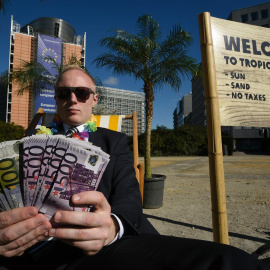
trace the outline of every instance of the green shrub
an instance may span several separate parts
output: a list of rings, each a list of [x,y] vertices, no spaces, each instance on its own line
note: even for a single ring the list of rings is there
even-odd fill
[[[175,129],[169,129],[164,126],[159,126],[154,130],[152,130],[151,139],[151,156],[170,156],[193,155],[208,155],[207,138],[207,132],[206,127],[188,125],[184,125]],[[139,152],[140,156],[144,156],[144,148],[145,134],[141,134],[139,137]]]
[[[208,148],[207,144],[208,144],[207,134],[207,130],[206,127],[194,125],[184,125],[175,129],[175,135],[178,137],[182,138],[186,145],[185,147],[186,149],[186,155],[202,155],[206,154],[207,156],[208,151],[206,151]]]
[[[5,123],[7,122],[0,121],[0,142],[11,140],[17,140],[23,138],[25,134],[25,128],[19,125],[15,125],[14,123]]]

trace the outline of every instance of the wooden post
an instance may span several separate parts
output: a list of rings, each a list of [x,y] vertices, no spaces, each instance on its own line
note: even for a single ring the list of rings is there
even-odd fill
[[[143,201],[144,182],[144,165],[139,163],[139,159],[138,140],[137,121],[137,115],[135,110],[134,112],[133,110],[132,115],[127,115],[126,114],[125,119],[133,119],[133,151],[134,163],[134,167],[136,174],[136,178],[138,179],[141,195]]]
[[[137,124],[137,118],[136,111],[133,111],[132,115],[133,121],[133,144],[134,160],[135,164],[139,164],[139,160],[138,145],[138,141]],[[135,168],[136,172],[136,176],[138,180],[139,178],[139,172],[138,168]]]
[[[143,201],[144,185],[144,165],[139,163],[139,158],[138,141],[137,116],[136,111],[133,111],[132,115],[133,121],[133,147],[134,157],[134,161],[137,167],[135,168],[137,179],[139,179],[140,192],[141,192],[142,199]]]
[[[44,125],[45,119],[45,113],[43,109],[44,108],[39,108],[37,112],[34,116],[27,129],[28,130],[34,130],[36,127],[41,117],[42,117],[42,121],[41,125]]]
[[[212,35],[210,13],[206,12],[199,15],[200,36],[202,61],[205,93],[207,118],[208,140],[209,161],[210,179],[212,211],[213,231],[213,241],[225,244],[229,244],[226,202],[224,175],[223,158],[222,147],[221,130],[219,106],[218,91],[217,87],[216,72]]]

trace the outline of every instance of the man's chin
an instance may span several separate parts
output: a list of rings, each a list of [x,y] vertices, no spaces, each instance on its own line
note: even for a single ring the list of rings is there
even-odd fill
[[[67,118],[66,121],[63,121],[68,125],[73,126],[77,126],[81,125],[85,123],[85,121],[84,121],[78,117],[74,116],[71,116]]]

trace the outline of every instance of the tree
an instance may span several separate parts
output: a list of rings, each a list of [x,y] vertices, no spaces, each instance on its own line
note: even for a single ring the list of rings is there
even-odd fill
[[[21,96],[24,92],[28,91],[35,95],[36,91],[33,90],[42,90],[49,87],[54,87],[55,80],[56,78],[66,66],[71,65],[76,65],[86,70],[88,69],[83,66],[81,62],[74,56],[69,57],[64,63],[60,64],[56,63],[55,59],[48,57],[46,59],[52,61],[52,67],[56,72],[56,76],[52,76],[52,74],[46,69],[42,63],[22,61],[22,63],[20,67],[13,71],[10,79],[18,86],[18,90],[17,94]],[[104,86],[98,77],[94,77],[97,88],[97,92],[99,95],[99,100],[103,99],[102,98]],[[8,79],[8,74],[6,71],[2,76],[2,81],[7,84]]]
[[[22,61],[21,66],[12,72],[11,79],[14,84],[18,86],[17,95],[23,95],[23,93],[28,91],[35,95],[37,90],[39,91],[48,88],[53,88],[56,78],[66,66],[71,65],[76,65],[86,70],[88,69],[83,66],[81,62],[74,56],[69,57],[71,58],[65,59],[65,63],[59,64],[56,63],[55,59],[48,57],[45,59],[52,62],[52,67],[56,72],[56,76],[52,76],[52,74],[46,69],[42,63]],[[98,77],[94,77],[95,82],[96,86],[96,91],[99,97],[99,103],[103,100],[104,91],[104,87],[101,81]],[[94,113],[99,114],[105,115],[117,113],[115,111],[104,108],[105,107],[100,105],[96,107]],[[6,87],[9,79],[8,72],[3,72],[5,73],[0,74],[0,83],[2,82]]]
[[[16,83],[19,89],[17,94],[22,94],[26,91],[32,92],[32,94],[35,94],[35,89],[41,90],[49,87],[53,87],[56,78],[58,74],[62,71],[65,66],[70,65],[76,65],[84,68],[79,60],[74,56],[69,57],[63,64],[59,64],[51,57],[46,57],[46,61],[47,60],[51,61],[52,65],[52,69],[56,71],[56,76],[52,76],[51,72],[47,70],[43,64],[36,61],[32,62],[22,61],[22,64],[17,69],[12,72],[11,79],[15,85]]]
[[[0,142],[11,140],[18,140],[23,138],[25,134],[25,130],[22,126],[18,125],[16,125],[13,123],[8,123],[1,121],[0,122]]]
[[[192,39],[189,33],[183,30],[179,24],[175,25],[165,40],[161,42],[161,28],[157,22],[149,15],[144,15],[138,18],[137,25],[139,30],[137,35],[133,35],[123,30],[114,30],[115,34],[111,37],[106,37],[100,41],[101,46],[105,46],[110,51],[98,57],[94,61],[98,67],[106,67],[113,70],[116,75],[129,75],[134,76],[136,80],[143,80],[143,90],[145,94],[146,114],[146,135],[145,152],[144,156],[145,160],[145,177],[152,177],[151,166],[151,130],[153,114],[153,104],[155,91],[161,88],[164,84],[169,85],[174,91],[179,91],[181,86],[183,77],[188,77],[195,74],[198,67],[195,60],[187,55],[187,50],[191,43]]]
[[[41,90],[46,88],[48,87],[52,87],[54,84],[55,77],[51,75],[51,74],[41,63],[31,62],[22,61],[22,64],[18,69],[14,70],[10,78],[14,84],[18,86],[18,90],[17,94],[19,95],[23,95],[23,93],[28,91],[35,95],[36,93],[35,89]],[[54,68],[58,68],[58,65],[54,62],[53,61]]]
[[[0,0],[0,13],[3,9],[4,14],[6,10],[6,7],[9,3],[10,5],[10,0]],[[42,3],[44,0],[41,0]]]
[[[0,0],[0,13],[2,10],[5,14],[6,8],[6,6],[11,2],[8,0]]]

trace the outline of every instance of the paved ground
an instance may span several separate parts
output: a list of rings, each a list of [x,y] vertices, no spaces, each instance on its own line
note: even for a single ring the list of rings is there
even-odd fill
[[[154,209],[144,209],[144,213],[148,216],[149,221],[154,225],[161,234],[191,238],[208,240],[212,241],[213,237],[212,230],[211,203],[208,157],[165,157],[160,158],[152,158],[153,173],[166,175],[163,203],[162,207]],[[232,156],[224,156],[224,165],[229,234],[229,240],[231,245],[238,247],[248,252],[252,252],[270,240],[270,155],[250,155],[242,153],[236,153]]]

